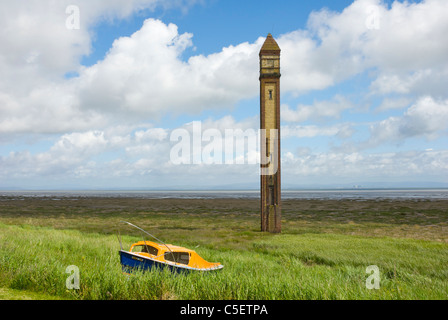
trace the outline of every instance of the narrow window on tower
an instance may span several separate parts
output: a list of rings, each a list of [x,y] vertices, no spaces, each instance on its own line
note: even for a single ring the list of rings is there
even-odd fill
[[[273,90],[269,90],[269,100],[272,100],[273,99],[272,94]]]
[[[274,187],[273,186],[269,186],[269,205],[275,205],[274,191]]]
[[[270,149],[269,141],[270,143],[269,138],[266,138],[266,157],[269,158],[270,156],[270,150],[269,147]]]

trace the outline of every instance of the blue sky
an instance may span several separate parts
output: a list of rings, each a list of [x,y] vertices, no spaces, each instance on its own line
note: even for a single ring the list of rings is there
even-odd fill
[[[158,7],[155,11],[146,10],[135,15],[131,18],[112,22],[104,21],[95,27],[96,38],[94,52],[90,55],[83,58],[83,64],[93,64],[102,59],[116,38],[122,36],[129,36],[139,29],[146,18],[151,17],[170,23],[177,24],[180,33],[186,32],[193,33],[196,51],[189,50],[184,54],[184,58],[197,54],[202,54],[206,55],[218,52],[224,47],[248,41],[253,42],[259,37],[268,33],[280,34],[301,28],[305,28],[310,12],[324,8],[336,10],[341,10],[352,2],[348,0],[334,1],[280,1],[273,6],[271,1],[264,0],[258,1],[237,1],[233,0],[223,1],[212,0],[200,2],[185,11],[176,9],[172,10],[166,10]]]
[[[171,139],[174,130],[181,129],[192,134],[192,122],[201,122],[203,132],[210,129],[224,136],[226,130],[240,129],[249,134],[259,126],[258,52],[267,34],[272,33],[282,49],[281,107],[282,153],[282,180],[285,188],[373,186],[422,187],[448,186],[448,92],[448,45],[445,40],[448,29],[448,3],[442,0],[405,1],[356,0],[352,1],[279,1],[274,5],[269,1],[171,0],[95,1],[80,0],[46,1],[29,0],[24,3],[6,2],[1,3],[0,23],[2,28],[0,54],[0,189],[72,189],[257,188],[259,167],[251,161],[257,152],[250,149],[244,150],[245,163],[237,163],[237,152],[233,164],[173,164],[171,152],[178,142]],[[201,141],[201,147],[210,146],[207,141]],[[203,161],[211,155],[202,154]]]

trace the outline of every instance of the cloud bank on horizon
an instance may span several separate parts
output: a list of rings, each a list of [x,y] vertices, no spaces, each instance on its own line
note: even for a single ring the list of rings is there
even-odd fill
[[[117,37],[102,59],[91,65],[83,65],[82,59],[93,52],[95,44],[95,29],[99,24],[131,19],[142,12],[150,16],[156,9],[182,11],[185,16],[208,1],[144,0],[122,1],[71,1],[29,0],[25,2],[1,2],[0,7],[0,158],[0,187],[41,188],[140,188],[196,186],[200,188],[225,185],[258,184],[258,165],[174,165],[170,160],[170,132],[179,127],[192,131],[192,121],[201,121],[204,128],[227,129],[259,129],[258,53],[266,35],[259,35],[256,40],[223,47],[221,51],[208,54],[195,54],[194,34],[180,31],[179,25],[149,16],[137,31],[128,36]],[[396,1],[389,5],[377,0],[357,0],[338,11],[320,8],[310,12],[306,26],[275,36],[282,50],[282,175],[284,183],[292,185],[337,185],[360,182],[431,181],[448,184],[448,41],[448,1],[430,0],[409,3]],[[79,28],[67,29],[67,7],[75,3],[79,8]]]

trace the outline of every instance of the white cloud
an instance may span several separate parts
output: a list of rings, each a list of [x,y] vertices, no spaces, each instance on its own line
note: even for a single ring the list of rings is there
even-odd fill
[[[341,138],[347,138],[351,136],[354,132],[354,131],[350,124],[339,124],[335,125],[326,127],[313,125],[299,125],[295,126],[287,125],[281,127],[281,132],[282,138],[288,138],[292,137],[301,138],[311,138],[321,136],[337,136]]]
[[[243,43],[235,47],[224,48],[222,52],[206,56],[194,56],[184,63],[179,56],[187,48],[192,46],[192,33],[179,34],[177,26],[172,24],[167,25],[158,20],[148,19],[140,30],[129,37],[121,38],[115,41],[112,48],[105,59],[97,64],[84,70],[78,80],[80,103],[83,108],[101,109],[106,113],[129,112],[133,114],[147,114],[153,116],[159,116],[166,112],[187,113],[195,113],[205,109],[220,106],[231,106],[242,98],[249,97],[257,91],[256,77],[257,67],[256,44]]]
[[[139,119],[143,116],[157,118],[167,113],[184,114],[197,114],[206,109],[214,108],[230,108],[242,99],[256,97],[258,91],[258,52],[264,39],[228,47],[215,54],[193,56],[187,61],[182,61],[181,54],[193,45],[193,35],[189,33],[179,34],[177,26],[149,18],[132,36],[117,39],[103,61],[87,68],[79,66],[80,57],[89,53],[92,39],[90,28],[101,19],[124,18],[139,10],[159,5],[189,7],[197,1],[169,1],[147,0],[121,1],[79,1],[82,27],[78,30],[68,30],[65,26],[66,15],[65,10],[70,1],[66,0],[56,3],[30,0],[26,8],[15,2],[2,2],[0,19],[2,26],[0,56],[0,99],[2,116],[0,126],[2,132],[64,132],[103,128],[118,119],[122,121]],[[277,37],[282,50],[282,92],[296,94],[326,88],[374,67],[377,75],[372,84],[372,92],[379,94],[394,92],[410,94],[415,91],[422,95],[446,96],[444,85],[448,80],[447,63],[448,47],[444,38],[448,31],[448,19],[444,19],[448,4],[444,1],[430,0],[418,4],[396,3],[389,10],[378,0],[358,0],[339,13],[324,10],[311,14],[306,30],[299,30]],[[296,111],[286,108],[285,112],[298,121],[314,116],[332,117],[340,115],[341,101],[335,101],[336,105],[326,108],[318,102],[313,106],[299,106]],[[379,29],[370,30],[366,26],[370,6],[376,6],[381,19]],[[64,73],[77,70],[81,76],[71,79],[63,78]]]
[[[448,172],[448,151],[408,151],[404,152],[363,154],[357,152],[351,153],[308,153],[297,155],[289,153],[288,156],[283,158],[282,167],[283,172],[288,172],[289,176],[282,179],[289,183],[295,182],[319,184],[361,181],[369,182],[381,181],[385,182],[390,181],[405,181],[411,179],[426,181],[430,179],[444,182],[443,178]],[[294,181],[290,180],[288,181],[288,177],[294,177]]]
[[[438,68],[417,70],[412,72],[397,73],[391,72],[381,72],[376,79],[372,82],[370,88],[373,94],[380,95],[395,94],[393,93],[413,95],[430,95],[436,97],[447,97],[446,90],[446,83],[448,79],[448,65],[441,64]]]
[[[31,181],[42,181],[40,186],[61,181],[74,185],[79,183],[85,187],[98,187],[128,186],[173,186],[173,180],[178,186],[195,185],[223,185],[227,183],[258,182],[259,166],[250,159],[258,157],[258,152],[247,151],[245,165],[239,165],[233,160],[232,165],[206,164],[175,165],[171,162],[170,153],[173,143],[169,141],[170,130],[163,128],[149,128],[136,130],[132,127],[118,127],[103,131],[87,131],[63,135],[46,151],[32,153],[28,151],[13,152],[5,156],[0,156],[0,178],[4,181],[27,181],[27,187],[33,186]],[[350,152],[330,152],[313,153],[310,148],[299,148],[296,153],[286,147],[283,151],[282,167],[285,183],[330,183],[355,178],[362,181],[396,181],[407,180],[411,177],[421,180],[425,178],[438,181],[448,173],[448,152],[443,150],[405,151],[401,152],[369,154],[354,150]],[[282,132],[288,136],[305,137],[315,137],[319,135],[336,135],[345,129],[338,127],[321,128],[317,127],[282,127]],[[230,117],[214,120],[203,121],[202,133],[211,128],[220,128],[224,130],[228,124],[243,130],[252,128],[252,118],[239,123]],[[429,110],[429,114],[438,108],[435,103],[431,108],[431,102],[423,99],[419,104],[407,111],[407,115],[413,119],[425,109]],[[191,133],[191,124],[182,126]],[[208,142],[202,141],[202,147],[206,146]],[[435,124],[435,131],[440,124]],[[235,159],[242,155],[236,154]]]
[[[334,84],[335,80],[331,73],[331,70],[321,67],[318,55],[318,43],[310,37],[309,33],[302,31],[296,31],[281,36],[277,41],[282,50],[281,58],[282,70],[282,92],[288,92],[301,93],[313,90],[319,90],[324,89]]]
[[[120,99],[128,100],[128,105],[119,105],[124,112],[120,115],[108,113],[108,98],[115,87],[105,88],[100,92],[104,94],[103,99],[93,100],[94,104],[83,105],[85,97],[81,96],[82,83],[77,79],[67,79],[63,76],[69,72],[76,71],[81,73],[86,70],[79,65],[81,57],[90,53],[93,36],[92,27],[103,19],[123,19],[140,10],[153,9],[157,6],[187,8],[199,1],[193,0],[178,1],[142,0],[123,1],[119,0],[101,0],[91,1],[83,0],[71,1],[29,0],[25,1],[1,1],[0,6],[0,72],[0,132],[9,133],[39,132],[46,133],[62,133],[103,127],[132,110],[133,95]],[[66,27],[67,14],[65,9],[70,5],[77,5],[80,13],[80,29],[71,30]],[[108,77],[108,72],[115,74],[121,70],[108,70],[103,76]],[[104,82],[103,86],[112,83]]]
[[[402,97],[398,98],[385,98],[382,102],[380,106],[376,109],[376,111],[380,112],[389,111],[387,110],[401,109],[409,105],[412,101],[410,98]]]
[[[189,172],[199,170],[194,166],[175,166],[170,157],[170,152],[175,143],[170,141],[171,130],[163,128],[157,128],[137,129],[131,126],[127,127],[111,127],[106,130],[101,130],[78,132],[63,135],[46,151],[32,153],[28,151],[14,152],[0,158],[0,178],[5,181],[13,177],[26,179],[47,176],[73,178],[90,174],[90,178],[113,176],[129,176],[153,173],[170,175],[178,173],[187,176]],[[232,117],[227,116],[217,120],[209,119],[200,124],[199,146],[203,149],[209,142],[203,141],[205,132],[212,128],[218,131],[224,140],[226,134],[225,129],[240,129],[243,133],[248,129],[252,129],[253,119],[249,118],[240,122],[235,121]],[[187,131],[192,146],[194,137],[192,123],[187,123],[180,127]],[[234,154],[232,149],[230,155],[233,160],[241,154]],[[235,144],[244,137],[236,137]],[[243,158],[254,155],[243,154]],[[252,150],[244,149],[245,154]],[[248,133],[256,132],[255,130],[249,130]],[[222,158],[224,164],[224,152]]]
[[[406,139],[414,137],[424,137],[428,139],[433,139],[443,134],[448,130],[448,100],[437,101],[430,97],[422,97],[414,104],[400,117],[391,117],[371,126],[371,136],[367,144],[369,146],[375,146],[384,143],[392,142],[393,143],[400,142]]]
[[[419,95],[430,94],[440,94],[446,96],[445,84],[448,78],[448,63],[446,57],[448,53],[448,42],[444,40],[448,31],[448,20],[446,16],[448,9],[448,2],[443,0],[429,0],[419,3],[399,2],[395,1],[389,10],[380,0],[357,0],[340,13],[323,10],[311,14],[306,31],[296,31],[279,37],[279,43],[283,51],[282,59],[284,91],[305,92],[310,90],[323,89],[370,69],[376,69],[377,76],[372,85],[373,92],[381,94],[392,92],[409,93],[420,88]],[[366,24],[372,14],[372,6],[378,17],[378,28],[368,28]]]
[[[104,149],[107,143],[104,136],[104,132],[98,131],[91,131],[83,133],[75,133],[63,135],[50,150],[51,153],[63,154],[69,157],[76,157],[101,153]]]
[[[302,122],[306,121],[310,119],[316,120],[327,119],[336,119],[340,118],[341,114],[344,110],[350,109],[354,107],[352,103],[347,99],[341,95],[337,95],[330,101],[317,101],[312,105],[298,105],[296,110],[291,110],[288,105],[283,105],[281,112],[282,121],[287,122]]]
[[[427,0],[420,3],[399,2],[394,1],[390,10],[381,9],[381,26],[370,40],[365,44],[364,51],[373,65],[380,66],[383,71],[401,71],[412,72],[416,70],[432,69],[436,70],[442,65],[446,65],[446,55],[448,51],[448,43],[440,40],[444,39],[448,30],[448,22],[445,15],[448,11],[448,2],[441,0]]]
[[[168,133],[166,129],[160,128],[151,128],[144,131],[140,130],[135,133],[136,141],[139,143],[149,141],[162,141],[168,138]]]
[[[99,21],[105,19],[123,19],[138,11],[146,9],[154,9],[157,5],[168,6],[187,6],[196,1],[152,0],[132,0],[128,1],[114,0],[97,0],[93,1],[83,0],[60,0],[56,1],[46,0],[29,0],[25,1],[1,1],[0,6],[0,21],[2,28],[0,39],[2,46],[0,50],[2,72],[6,66],[20,68],[19,77],[29,73],[39,76],[57,76],[78,68],[80,56],[90,54],[92,37],[91,28]],[[78,7],[80,15],[80,29],[72,30],[67,28],[66,23],[71,14],[65,11],[71,5]],[[7,71],[13,71],[15,68],[7,68]]]

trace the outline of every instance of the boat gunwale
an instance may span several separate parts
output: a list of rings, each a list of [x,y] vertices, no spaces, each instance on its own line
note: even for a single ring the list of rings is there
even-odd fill
[[[168,261],[162,261],[154,259],[150,257],[143,256],[136,253],[124,250],[120,250],[119,252],[121,253],[125,253],[140,258],[152,261],[161,264],[163,264],[174,267],[179,268],[198,271],[209,271],[218,270],[224,268],[224,266],[220,264],[220,265],[214,267],[208,268],[198,268],[190,267],[190,266],[177,263]]]

